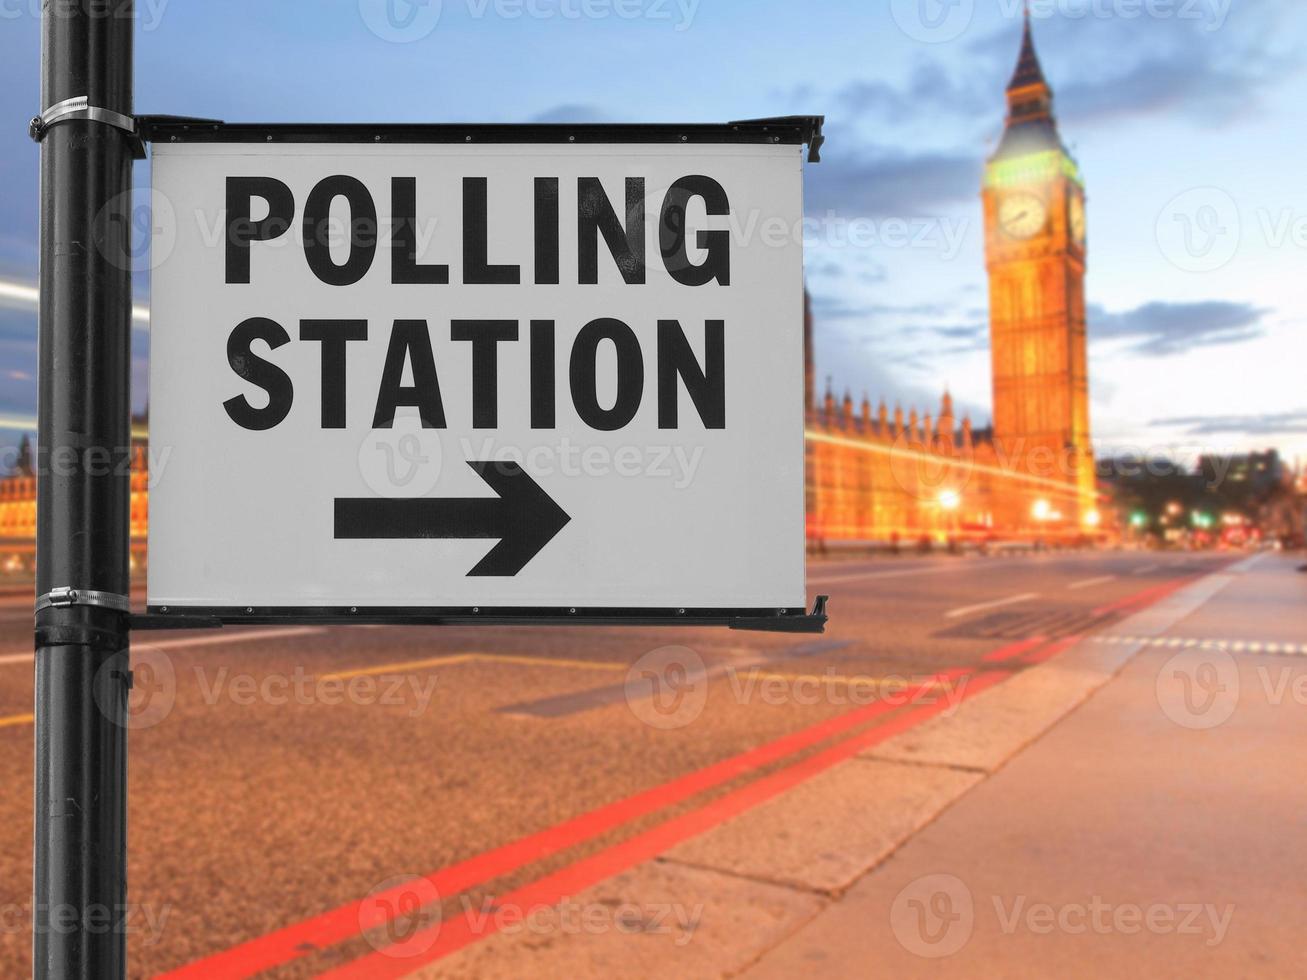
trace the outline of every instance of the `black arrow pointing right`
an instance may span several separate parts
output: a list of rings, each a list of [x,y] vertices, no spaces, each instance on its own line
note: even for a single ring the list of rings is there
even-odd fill
[[[499,542],[466,575],[471,576],[515,576],[572,518],[514,461],[467,461],[498,496],[482,498],[335,498],[334,531],[335,539],[408,539],[431,538],[467,539],[498,538]]]

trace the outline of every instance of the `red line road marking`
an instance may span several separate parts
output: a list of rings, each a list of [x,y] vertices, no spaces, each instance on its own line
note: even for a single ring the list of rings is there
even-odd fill
[[[731,792],[718,799],[498,898],[496,905],[527,909],[557,906],[563,899],[659,854],[667,849],[767,800],[865,749],[912,727],[940,711],[943,705],[933,704],[905,712],[789,766]],[[498,931],[496,921],[470,910],[463,917],[418,931],[407,939],[320,975],[329,980],[384,980],[401,977]],[[1049,660],[1080,640],[1074,635],[1037,650],[1042,638],[1017,642],[985,656],[988,661],[1016,660],[1034,664]],[[976,674],[961,668],[938,673],[932,681],[963,677],[969,681],[958,704],[1012,675],[1012,671],[999,668]],[[1152,604],[1197,577],[1192,575],[1131,598],[1131,604]]]
[[[1215,568],[1177,578],[1093,610],[1093,615],[1097,616],[1120,610],[1138,611],[1144,607],[1155,603],[1183,587],[1210,575],[1222,573],[1245,559],[1229,559]]]
[[[490,880],[587,841],[610,830],[805,749],[898,707],[883,700],[819,723],[740,754],[434,872],[425,877],[438,894],[448,898]],[[160,975],[160,980],[234,980],[251,976],[387,924],[403,906],[399,899],[412,897],[413,881],[358,900]],[[965,672],[959,669],[939,673],[903,693],[909,703],[939,681]],[[994,653],[1025,651],[1033,641],[1021,641]]]
[[[868,748],[910,728],[943,710],[949,702],[942,701],[899,714],[872,728],[736,790],[697,809],[671,819],[655,827],[498,898],[494,904],[526,910],[554,906],[583,889],[659,855],[666,850],[776,796],[795,785]],[[386,980],[400,977],[497,932],[496,919],[470,911],[462,917],[420,930],[404,941],[319,975],[330,980]],[[990,670],[978,675],[962,670],[944,671],[936,678],[963,677],[969,680],[960,700],[968,699],[1011,675],[1007,670]]]
[[[1032,650],[1021,658],[1024,663],[1032,665],[1042,663],[1053,658],[1080,641],[1082,637],[1078,635],[1073,635],[1057,641],[1041,649]]]
[[[986,662],[1000,662],[1018,659],[1032,648],[1042,644],[1046,639],[1041,636],[1037,636],[1013,643],[984,655],[982,660]]]
[[[1167,595],[1190,583],[1200,576],[1187,576],[1166,582],[1158,586],[1154,586],[1103,606],[1094,609],[1091,615],[1100,616],[1116,611],[1134,610],[1134,607],[1142,607],[1159,601]]]

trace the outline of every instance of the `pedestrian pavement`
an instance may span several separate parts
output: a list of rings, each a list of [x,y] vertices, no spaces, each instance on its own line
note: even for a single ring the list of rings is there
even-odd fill
[[[959,798],[793,933],[757,957],[743,975],[753,980],[810,975],[829,977],[1307,976],[1307,755],[1307,662],[1278,652],[1307,640],[1307,578],[1295,570],[1300,560],[1264,553],[1190,586],[1170,615],[1134,617],[1081,648],[1123,654],[1121,671],[1048,731]]]

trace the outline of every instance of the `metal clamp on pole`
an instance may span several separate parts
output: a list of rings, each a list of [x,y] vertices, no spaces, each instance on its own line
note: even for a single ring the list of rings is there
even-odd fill
[[[134,117],[101,107],[90,105],[88,96],[78,96],[56,103],[30,121],[29,134],[34,141],[41,142],[50,128],[59,123],[80,120],[87,120],[108,125],[126,132],[132,138],[136,159],[144,158],[144,146]]]
[[[93,606],[124,612],[130,612],[130,599],[126,596],[113,593],[93,590],[77,589],[70,587],[58,587],[38,597],[35,604],[35,611],[39,612],[45,608],[74,606],[78,605]]]

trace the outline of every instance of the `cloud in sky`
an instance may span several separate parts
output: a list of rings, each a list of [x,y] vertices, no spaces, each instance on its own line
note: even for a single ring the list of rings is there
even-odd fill
[[[563,104],[551,108],[533,117],[529,122],[545,124],[572,123],[576,124],[589,123],[603,123],[612,121],[608,115],[596,106],[583,104]]]
[[[1157,357],[1183,353],[1196,347],[1236,343],[1261,337],[1265,333],[1264,319],[1270,311],[1247,303],[1222,301],[1150,302],[1130,310],[1111,312],[1096,304],[1090,304],[1088,311],[1088,335],[1091,341],[1130,339],[1132,353]]]
[[[1151,420],[1150,425],[1184,429],[1187,436],[1206,436],[1235,433],[1256,436],[1307,435],[1307,409],[1276,413],[1237,415],[1195,415]]]
[[[896,84],[879,77],[858,80],[848,84],[836,94],[836,100],[844,116],[853,118],[870,117],[891,122],[904,122],[928,114],[933,116],[941,113],[952,116],[993,113],[994,101],[990,93],[976,86],[959,83],[937,61],[918,61],[913,67],[905,84]]]
[[[842,217],[909,218],[936,214],[946,206],[974,200],[981,179],[981,158],[977,152],[940,152],[912,153],[887,147],[836,149],[840,144],[832,139],[831,150],[823,153],[823,162],[806,173],[805,203],[808,214],[818,217],[833,213]]]

